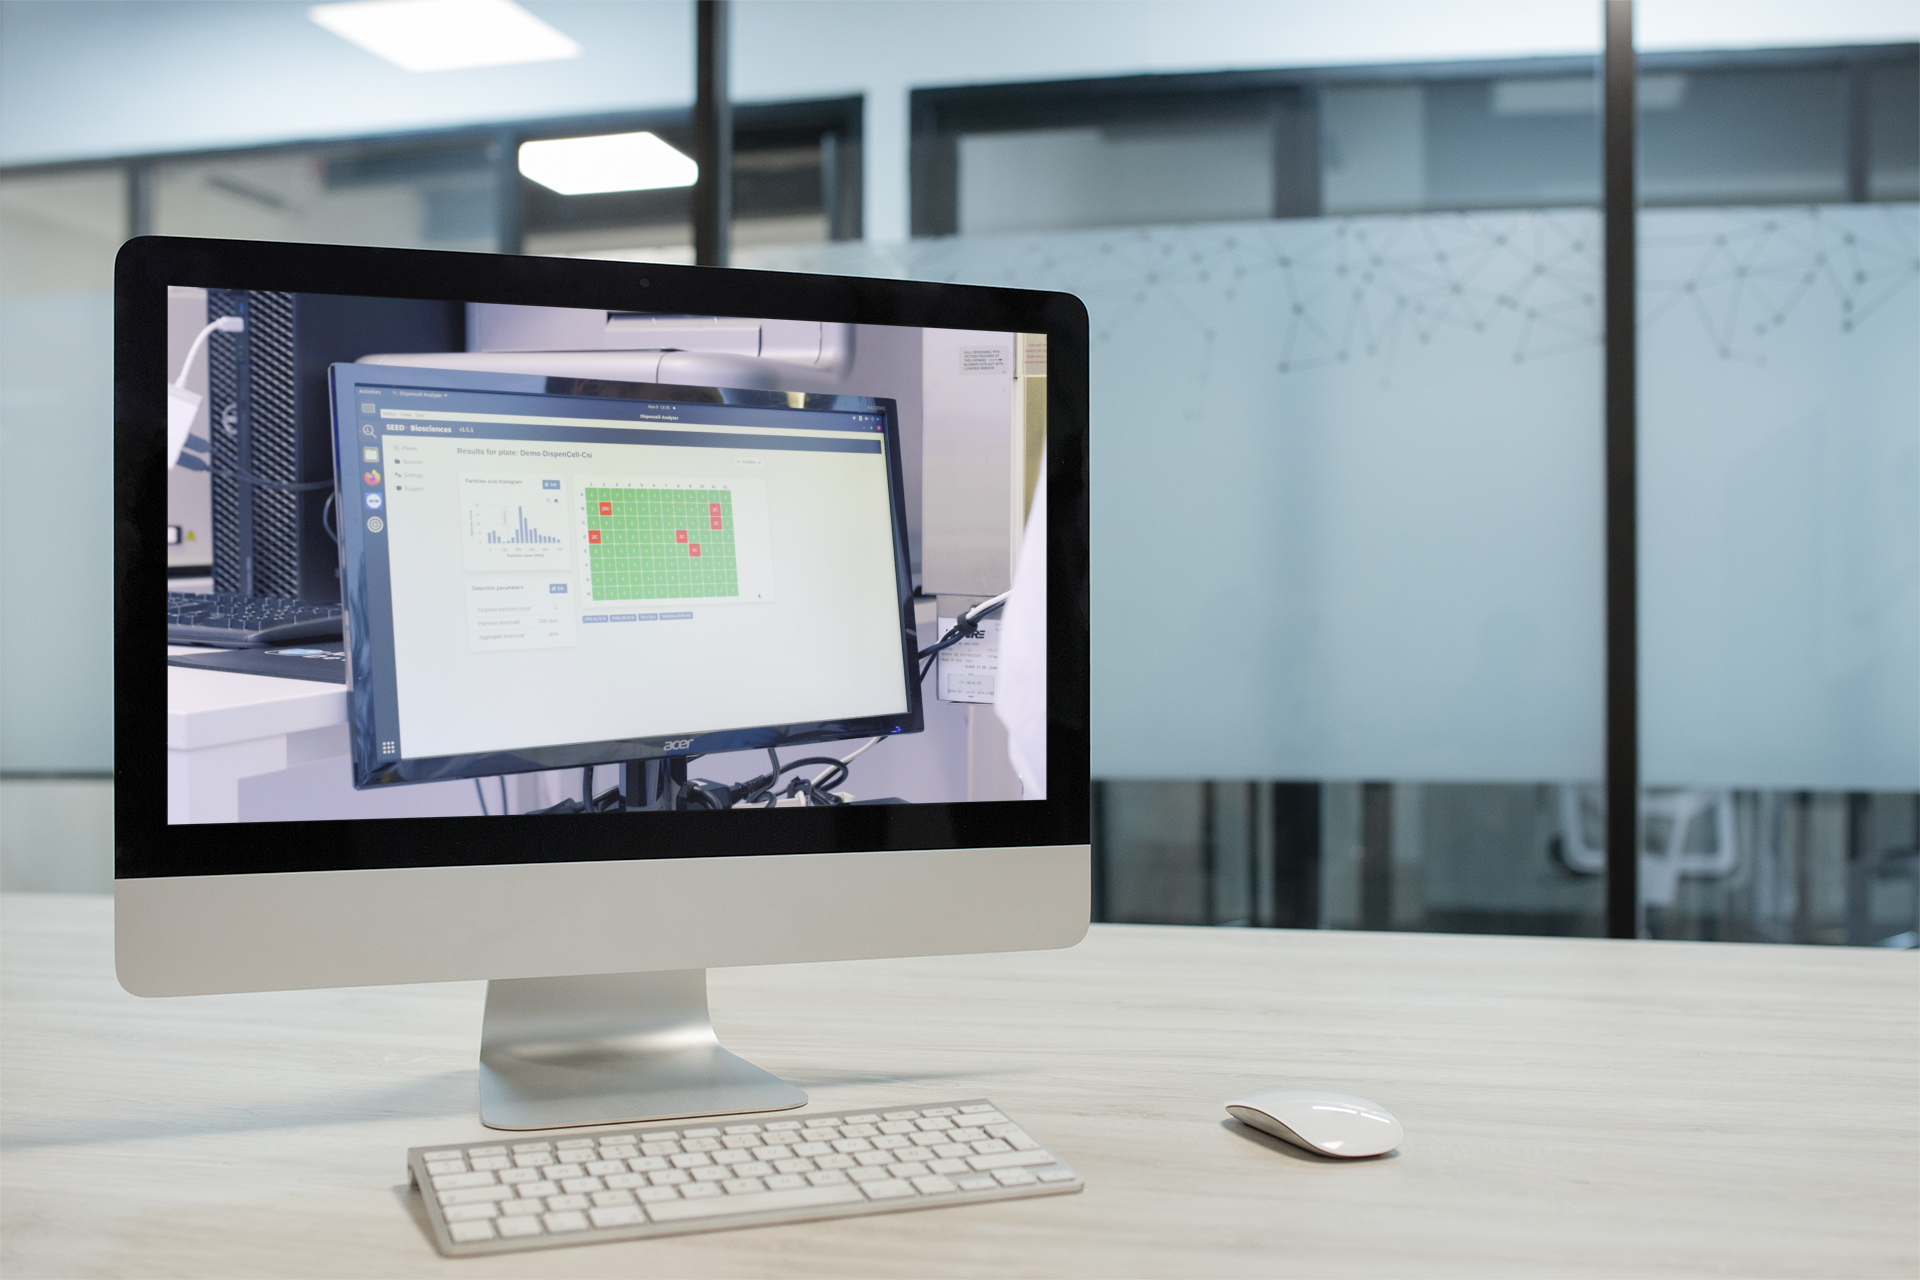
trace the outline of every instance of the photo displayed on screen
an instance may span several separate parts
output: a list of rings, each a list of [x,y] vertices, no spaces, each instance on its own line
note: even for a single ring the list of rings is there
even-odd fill
[[[169,648],[176,706],[251,706],[274,733],[209,751],[170,751],[171,824],[1009,801],[1046,797],[1045,514],[1046,339],[1041,335],[176,287],[169,293],[170,506],[200,505],[211,564],[169,567]]]

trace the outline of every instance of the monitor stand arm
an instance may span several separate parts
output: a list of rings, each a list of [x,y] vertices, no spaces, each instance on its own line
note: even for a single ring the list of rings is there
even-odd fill
[[[481,1120],[490,1128],[517,1130],[615,1123],[787,1109],[805,1105],[807,1094],[722,1048],[711,1023],[706,996],[706,970],[493,980],[488,986],[480,1063]]]

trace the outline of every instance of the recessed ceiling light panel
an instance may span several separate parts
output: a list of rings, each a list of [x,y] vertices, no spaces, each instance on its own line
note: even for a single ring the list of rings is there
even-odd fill
[[[578,58],[582,46],[509,0],[349,0],[345,2],[314,5],[308,11],[312,21],[358,46],[408,71],[427,72]]]
[[[522,175],[563,195],[572,195],[685,187],[698,181],[698,163],[649,131],[622,134],[533,141],[521,144],[517,162]]]

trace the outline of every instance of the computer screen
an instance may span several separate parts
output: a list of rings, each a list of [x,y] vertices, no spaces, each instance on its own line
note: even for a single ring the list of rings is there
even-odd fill
[[[330,372],[342,487],[341,564],[351,629],[353,764],[356,787],[680,755],[696,755],[923,731],[895,403],[871,397],[671,386],[378,364],[335,364]]]
[[[121,250],[116,278],[116,963],[123,985],[142,996],[487,978],[480,1077],[483,1119],[510,1128],[796,1106],[805,1092],[720,1049],[704,1007],[706,967],[1072,946],[1089,922],[1086,311],[1065,295],[897,281],[554,259],[146,237]],[[205,577],[169,576],[164,530],[170,474],[185,469],[207,486],[213,556]]]

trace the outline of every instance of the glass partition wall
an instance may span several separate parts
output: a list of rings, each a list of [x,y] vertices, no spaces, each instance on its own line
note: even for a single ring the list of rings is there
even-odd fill
[[[1605,931],[1601,163],[1597,48],[1591,58],[1136,78],[914,92],[911,242],[860,242],[860,100],[737,107],[735,264],[1065,289],[1088,302],[1094,337],[1096,913],[1120,921],[1577,934]],[[1641,931],[1650,936],[1915,945],[1920,794],[1920,389],[1915,364],[1920,130],[1914,45],[1642,58],[1640,287]],[[132,231],[691,261],[686,191],[561,196],[521,179],[512,160],[520,140],[648,128],[684,145],[685,113],[657,113],[1,173],[9,448],[47,448],[45,466],[8,468],[6,513],[22,536],[61,520],[33,476],[90,464],[107,481],[110,257]],[[9,595],[71,602],[58,651],[18,632],[6,641],[7,773],[109,768],[112,707],[72,696],[108,646],[103,538],[63,540],[8,562]],[[36,689],[58,689],[63,716],[32,717]],[[205,549],[182,543],[179,572],[205,564]],[[58,432],[22,415],[60,407]]]

